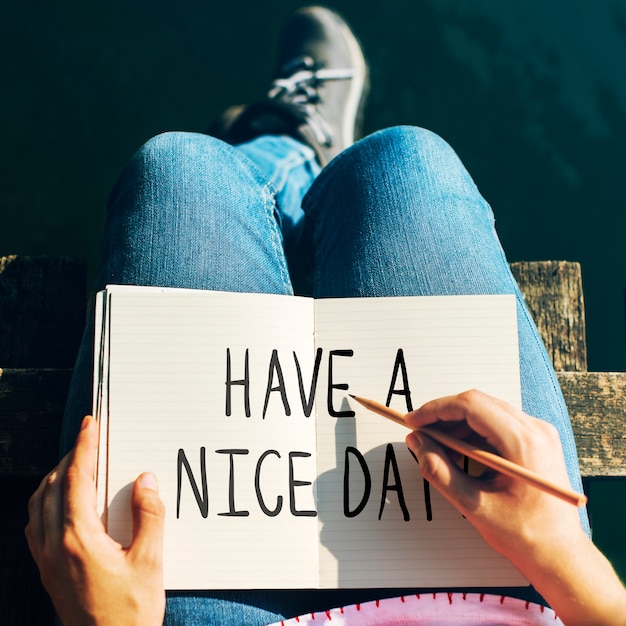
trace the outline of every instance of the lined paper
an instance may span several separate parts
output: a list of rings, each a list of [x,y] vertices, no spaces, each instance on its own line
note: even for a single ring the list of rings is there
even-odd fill
[[[166,508],[165,573],[167,589],[190,589],[520,585],[526,583],[509,564],[487,547],[469,524],[433,490],[427,503],[417,463],[403,444],[406,430],[349,402],[348,392],[385,402],[390,389],[402,391],[403,379],[400,368],[394,382],[394,364],[402,348],[413,408],[430,399],[476,387],[519,406],[520,400],[515,303],[511,296],[321,300],[269,295],[115,286],[97,300],[102,320],[95,366],[101,433],[98,488],[108,532],[125,545],[133,535],[129,511],[130,485],[143,470],[155,472]],[[354,512],[364,493],[364,474],[357,455],[361,455],[371,479],[371,493],[360,514],[348,517],[344,514],[346,447],[350,460],[349,511]],[[316,352],[321,350],[313,410],[308,413]],[[390,406],[407,411],[407,396],[394,392]],[[357,417],[332,417],[328,407],[335,412],[354,410]],[[392,470],[382,499],[385,462]],[[204,498],[202,464],[209,498]]]
[[[371,412],[354,401],[345,401],[345,409],[355,411],[356,417],[331,418],[325,403],[318,403],[318,505],[321,543],[320,566],[323,587],[475,586],[515,586],[527,584],[509,562],[489,548],[474,529],[436,490],[430,489],[430,504],[426,498],[418,465],[403,442],[408,430]],[[514,296],[447,296],[435,297],[320,300],[315,302],[316,344],[326,351],[350,348],[354,356],[333,359],[334,384],[349,384],[347,391],[333,393],[337,400],[344,394],[362,395],[385,404],[392,389],[390,406],[403,413],[435,398],[477,388],[521,407],[515,303]],[[362,513],[349,519],[344,514],[344,478],[347,447],[355,448],[362,455],[371,479],[371,492]],[[354,510],[364,497],[364,471],[354,453],[347,455],[352,479],[350,510]],[[395,470],[387,444],[392,443]],[[385,458],[390,471],[384,481]]]
[[[131,482],[143,471],[155,472],[167,511],[165,549],[166,588],[173,589],[198,588],[233,588],[286,586],[311,587],[317,584],[317,523],[315,517],[294,517],[289,510],[289,451],[309,452],[312,456],[292,460],[297,480],[315,482],[315,417],[305,417],[293,391],[298,389],[292,353],[297,352],[306,367],[302,377],[310,376],[308,361],[313,349],[312,302],[287,298],[203,292],[112,288],[109,295],[110,343],[108,387],[108,533],[126,545],[133,533],[128,513]],[[205,453],[208,496],[208,517],[203,517],[185,472],[182,476],[180,515],[177,519],[177,452],[183,448],[200,489],[201,448]],[[267,412],[262,418],[270,359],[274,349],[285,359],[284,373],[292,415],[286,416],[279,392],[271,392]],[[232,415],[225,414],[227,348],[231,351],[232,379],[244,379],[245,351],[249,350],[250,417],[245,417],[244,386],[232,386]],[[279,495],[283,498],[282,511],[270,518],[260,510],[255,490],[255,468],[262,453],[273,449],[280,454],[267,456],[261,466],[260,485],[267,509],[275,509]],[[296,505],[301,510],[314,509],[313,488],[295,487]],[[230,505],[231,457],[233,462],[234,508]],[[247,454],[216,453],[217,450],[249,450]],[[224,516],[231,511],[249,511],[248,516]],[[299,565],[294,570],[294,554]]]

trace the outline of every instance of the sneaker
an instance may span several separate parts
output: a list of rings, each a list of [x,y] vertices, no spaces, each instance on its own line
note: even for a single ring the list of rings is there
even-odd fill
[[[313,148],[322,167],[353,142],[360,134],[363,108],[368,85],[368,69],[362,50],[356,38],[342,18],[332,11],[322,7],[309,7],[297,10],[286,24],[280,42],[276,76],[264,100],[257,103],[230,107],[211,128],[208,133],[235,145],[265,134],[284,134],[292,136]]]

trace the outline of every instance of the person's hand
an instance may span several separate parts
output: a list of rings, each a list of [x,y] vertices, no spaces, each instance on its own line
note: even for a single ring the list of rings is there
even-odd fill
[[[445,495],[479,531],[490,545],[520,566],[520,561],[533,556],[529,550],[535,547],[538,541],[555,541],[553,534],[566,541],[578,540],[583,534],[577,508],[545,493],[521,480],[488,470],[480,477],[470,478],[456,463],[457,455],[423,434],[414,432],[407,437],[407,443],[419,459],[421,472],[428,481]],[[469,391],[456,396],[442,398],[428,403],[405,417],[407,424],[413,428],[432,425],[485,448],[489,448],[507,459],[525,467],[558,484],[569,487],[565,464],[558,434],[555,428],[546,422],[533,418],[504,402],[478,391]]]
[[[488,543],[512,562],[548,601],[567,625],[596,626],[626,624],[626,592],[610,564],[591,542],[582,529],[577,508],[518,479],[488,470],[479,476],[469,476],[457,465],[458,455],[446,449],[424,434],[414,431],[407,436],[407,444],[418,458],[422,475],[448,499],[477,529]],[[486,394],[474,390],[432,401],[405,416],[406,424],[413,429],[430,425],[481,447],[490,448],[504,457],[564,487],[570,487],[558,433],[554,427]]]
[[[165,608],[165,598],[162,570],[163,531],[165,514],[164,507],[158,495],[156,481],[152,474],[142,474],[135,482],[132,495],[133,541],[127,549],[107,535],[96,511],[96,492],[93,480],[97,454],[98,430],[94,418],[85,417],[74,448],[41,483],[29,501],[29,522],[25,531],[30,550],[39,568],[43,585],[50,595],[58,615],[64,625],[162,625]]]

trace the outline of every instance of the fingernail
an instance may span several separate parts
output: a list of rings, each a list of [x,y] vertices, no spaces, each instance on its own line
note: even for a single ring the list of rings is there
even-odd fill
[[[90,416],[85,416],[82,421],[80,429],[81,431],[87,428],[89,425],[91,421],[91,420]]]
[[[143,473],[139,478],[139,485],[144,488],[147,488],[152,490],[157,491],[158,489],[156,478],[153,474],[149,473]]]

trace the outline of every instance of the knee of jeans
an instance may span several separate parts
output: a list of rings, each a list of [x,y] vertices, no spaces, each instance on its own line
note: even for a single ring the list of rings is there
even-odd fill
[[[135,192],[154,183],[158,179],[179,178],[181,173],[186,167],[185,163],[191,161],[191,155],[197,152],[200,143],[208,146],[221,143],[213,138],[194,133],[171,131],[154,136],[138,149],[127,163],[109,194],[108,205],[113,206],[119,198],[130,192]]]
[[[343,188],[349,189],[351,196],[358,199],[355,210],[362,209],[366,199],[367,211],[378,210],[388,213],[395,209],[403,213],[408,203],[423,212],[433,208],[440,212],[442,204],[461,209],[479,197],[475,184],[455,152],[447,142],[432,131],[412,126],[397,126],[378,131],[354,144],[328,165],[326,178],[335,182],[340,181]]]
[[[221,164],[225,159],[232,160],[232,147],[222,141],[211,136],[193,132],[175,131],[170,131],[155,136],[146,142],[134,155],[131,162],[146,170],[152,175],[166,175],[170,173],[175,174],[196,164]]]
[[[353,146],[359,159],[364,158],[371,164],[379,164],[387,169],[391,168],[399,173],[412,179],[416,177],[436,179],[440,182],[458,180],[460,174],[463,179],[468,175],[456,153],[446,141],[434,132],[423,128],[405,125],[388,128],[374,133]]]
[[[264,181],[258,180],[259,176],[233,147],[218,139],[207,135],[192,132],[170,131],[156,136],[147,141],[132,157],[109,195],[109,207],[114,206],[119,199],[122,204],[138,204],[126,201],[142,194],[152,195],[159,191],[170,195],[175,191],[187,195],[197,192],[203,195],[207,204],[211,204],[212,195],[220,196],[232,191],[234,186],[239,190],[263,188]]]

